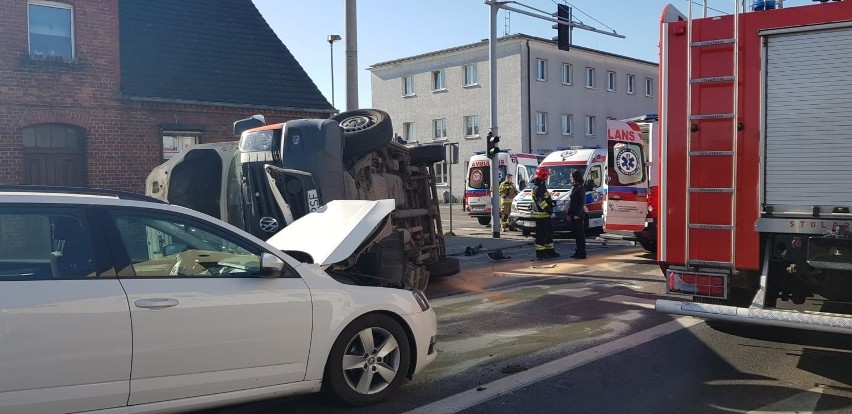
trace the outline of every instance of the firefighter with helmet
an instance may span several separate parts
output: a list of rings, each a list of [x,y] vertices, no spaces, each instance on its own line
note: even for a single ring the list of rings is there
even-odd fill
[[[511,207],[512,201],[518,192],[517,188],[514,183],[512,174],[507,174],[506,179],[502,182],[498,188],[501,202],[501,231],[508,231],[509,218],[511,211]]]
[[[544,259],[558,257],[559,255],[554,248],[553,239],[554,235],[551,217],[553,213],[554,203],[546,186],[546,182],[551,173],[548,167],[538,167],[535,173],[535,177],[531,182],[531,190],[532,202],[530,206],[531,216],[535,222],[535,250],[537,259]]]

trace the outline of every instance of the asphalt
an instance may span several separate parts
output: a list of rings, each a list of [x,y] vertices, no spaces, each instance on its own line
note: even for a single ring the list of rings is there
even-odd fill
[[[506,233],[502,233],[500,238],[495,238],[488,236],[444,236],[445,241],[447,256],[456,256],[465,255],[467,248],[478,249],[478,252],[485,252],[498,249],[508,249],[532,246],[534,242],[533,237],[525,238],[518,232],[510,232]]]

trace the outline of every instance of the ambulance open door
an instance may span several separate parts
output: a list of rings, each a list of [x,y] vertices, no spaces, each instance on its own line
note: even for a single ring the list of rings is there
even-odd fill
[[[648,211],[648,179],[644,156],[644,149],[640,129],[637,123],[612,120],[607,120],[608,152],[607,159],[608,171],[603,212],[604,220],[604,231],[630,231],[634,232],[644,230]]]

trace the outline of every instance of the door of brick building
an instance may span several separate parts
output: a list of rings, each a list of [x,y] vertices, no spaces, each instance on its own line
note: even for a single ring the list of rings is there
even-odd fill
[[[41,124],[23,129],[24,163],[24,183],[35,185],[68,186],[87,187],[86,170],[86,148],[85,131],[81,128],[69,125],[57,124]]]

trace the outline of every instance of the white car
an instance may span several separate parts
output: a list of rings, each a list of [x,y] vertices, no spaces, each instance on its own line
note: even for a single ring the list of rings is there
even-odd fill
[[[358,282],[364,278],[334,269],[387,227],[394,201],[337,201],[293,224],[268,244],[228,224],[195,211],[127,193],[98,190],[25,189],[10,187],[0,189],[0,414],[177,412],[326,389],[348,404],[365,405],[387,398],[404,381],[435,359],[436,316],[419,290],[371,286]]]

